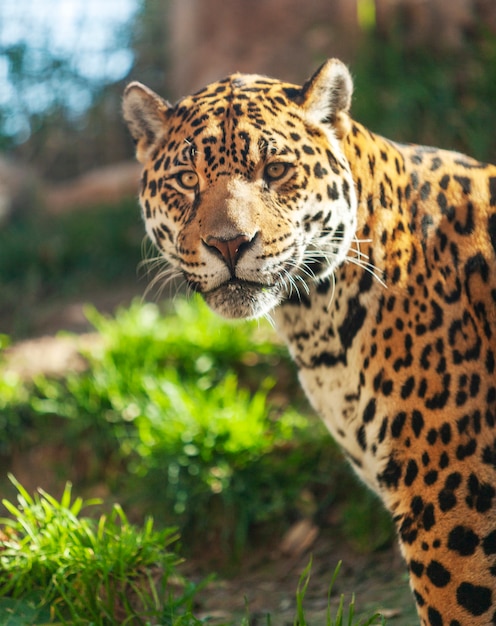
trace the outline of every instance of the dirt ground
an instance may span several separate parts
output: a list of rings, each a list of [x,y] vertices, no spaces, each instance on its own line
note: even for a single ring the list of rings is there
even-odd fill
[[[198,617],[210,616],[213,625],[233,620],[236,625],[248,614],[250,626],[293,626],[296,613],[296,591],[299,579],[311,559],[312,563],[310,580],[303,603],[307,624],[314,626],[327,625],[328,593],[334,568],[342,560],[341,570],[333,588],[331,599],[331,615],[334,615],[342,593],[346,609],[355,593],[355,615],[365,618],[379,610],[386,618],[389,626],[413,626],[418,623],[412,597],[408,586],[405,565],[396,546],[370,554],[357,553],[340,535],[337,528],[318,528],[307,520],[294,527],[268,548],[258,549],[244,556],[243,561],[228,574],[219,575],[198,594],[196,610]],[[95,341],[95,336],[83,333],[89,330],[84,317],[82,302],[57,303],[45,310],[34,328],[39,337],[22,342],[15,347],[11,354],[12,367],[29,375],[36,371],[51,373],[77,368],[83,365],[77,356],[75,339],[55,335],[57,330],[67,330],[80,333],[79,345]],[[206,572],[212,572],[211,556],[216,547],[206,545],[204,555],[188,561],[183,566],[184,573],[190,580],[200,580]],[[133,294],[123,292],[96,303],[99,309],[110,311],[118,305],[126,305]]]
[[[378,611],[386,618],[388,626],[413,626],[419,623],[407,579],[405,565],[396,547],[366,555],[358,553],[331,530],[325,529],[320,531],[312,545],[297,554],[285,554],[277,547],[272,551],[257,551],[244,559],[238,572],[231,576],[219,577],[198,595],[197,616],[214,618],[213,623],[224,623],[232,618],[237,625],[248,613],[250,626],[293,626],[296,613],[296,591],[301,575],[311,560],[311,575],[303,603],[307,623],[312,626],[323,626],[327,624],[328,594],[333,572],[338,562],[342,561],[341,569],[332,590],[330,602],[331,616],[335,617],[341,594],[344,595],[345,618],[343,623],[348,624],[349,604],[355,594],[355,616],[366,620]],[[193,561],[185,564],[185,573],[193,578],[203,565]],[[380,624],[380,618],[373,623]]]

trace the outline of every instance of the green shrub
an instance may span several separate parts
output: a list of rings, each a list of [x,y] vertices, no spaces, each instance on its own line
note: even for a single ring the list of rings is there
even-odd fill
[[[66,447],[76,460],[84,453],[86,475],[72,478],[78,483],[105,482],[136,514],[151,513],[163,524],[178,524],[187,545],[198,545],[198,537],[209,538],[220,551],[235,557],[241,553],[251,527],[262,522],[274,525],[291,520],[301,511],[308,515],[304,494],[313,493],[312,515],[339,499],[362,500],[362,494],[323,425],[304,405],[286,349],[274,342],[270,330],[256,323],[228,324],[212,314],[200,300],[190,303],[178,299],[165,317],[157,305],[136,303],[109,319],[89,309],[88,314],[100,335],[100,344],[87,353],[88,371],[81,373],[68,373],[61,379],[37,378],[30,389],[14,390],[4,405],[5,430],[12,446],[31,445],[35,437]],[[392,535],[391,524],[376,516],[377,502],[365,499],[359,515],[365,520],[369,509],[377,523],[361,525],[367,538],[360,545],[371,546],[382,545]],[[349,523],[354,537],[359,526]],[[373,531],[381,539],[377,541],[369,536]],[[350,490],[358,495],[349,499]]]
[[[270,333],[255,324],[227,324],[209,312],[200,300],[192,305],[179,300],[168,316],[162,316],[157,305],[135,303],[127,310],[120,310],[112,320],[89,310],[88,314],[101,336],[101,346],[87,353],[88,371],[81,373],[69,373],[61,380],[37,378],[29,395],[15,394],[4,408],[9,422],[18,424],[21,431],[29,423],[54,441],[58,439],[75,450],[90,441],[91,468],[98,473],[86,478],[111,482],[119,493],[127,492],[131,505],[153,512],[164,522],[180,524],[184,536],[191,537],[199,527],[207,534],[222,527],[223,545],[237,552],[244,544],[251,524],[282,516],[297,498],[309,476],[290,464],[301,457],[292,441],[313,441],[313,462],[319,464],[322,446],[329,439],[319,421],[314,420],[310,430],[308,419],[282,406],[274,406],[269,399],[277,368],[279,386],[285,376],[289,387],[294,388],[294,375],[282,347],[274,344]]]

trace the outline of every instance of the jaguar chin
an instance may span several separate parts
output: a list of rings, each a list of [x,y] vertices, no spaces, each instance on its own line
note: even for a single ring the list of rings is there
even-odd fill
[[[281,290],[274,286],[270,286],[239,280],[232,280],[221,285],[212,290],[202,294],[203,298],[210,308],[218,314],[229,319],[251,319],[261,317],[266,315],[275,307],[279,304],[281,297]]]

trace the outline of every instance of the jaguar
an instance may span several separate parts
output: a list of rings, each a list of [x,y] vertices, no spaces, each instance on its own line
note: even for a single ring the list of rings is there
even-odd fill
[[[480,626],[496,623],[496,167],[452,151],[393,142],[370,131],[350,116],[353,83],[347,66],[330,58],[302,87],[259,75],[234,74],[172,104],[138,82],[129,83],[123,96],[123,112],[143,168],[140,202],[147,233],[174,272],[181,275],[191,290],[201,294],[211,309],[227,318],[269,317],[288,346],[306,394],[362,480],[376,492],[393,517],[421,623],[432,626]]]

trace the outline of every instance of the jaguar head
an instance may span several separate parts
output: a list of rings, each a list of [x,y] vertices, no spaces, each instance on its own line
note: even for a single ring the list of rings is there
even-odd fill
[[[352,83],[347,68],[339,61],[329,60],[301,87],[256,75],[235,74],[171,105],[142,84],[133,82],[125,90],[123,104],[124,116],[136,145],[136,156],[144,166],[140,197],[147,233],[170,264],[184,276],[189,286],[200,293],[212,309],[227,318],[250,318],[264,315],[285,299],[307,293],[313,284],[329,276],[345,259],[356,229],[356,200],[351,172],[339,144],[348,131]]]

